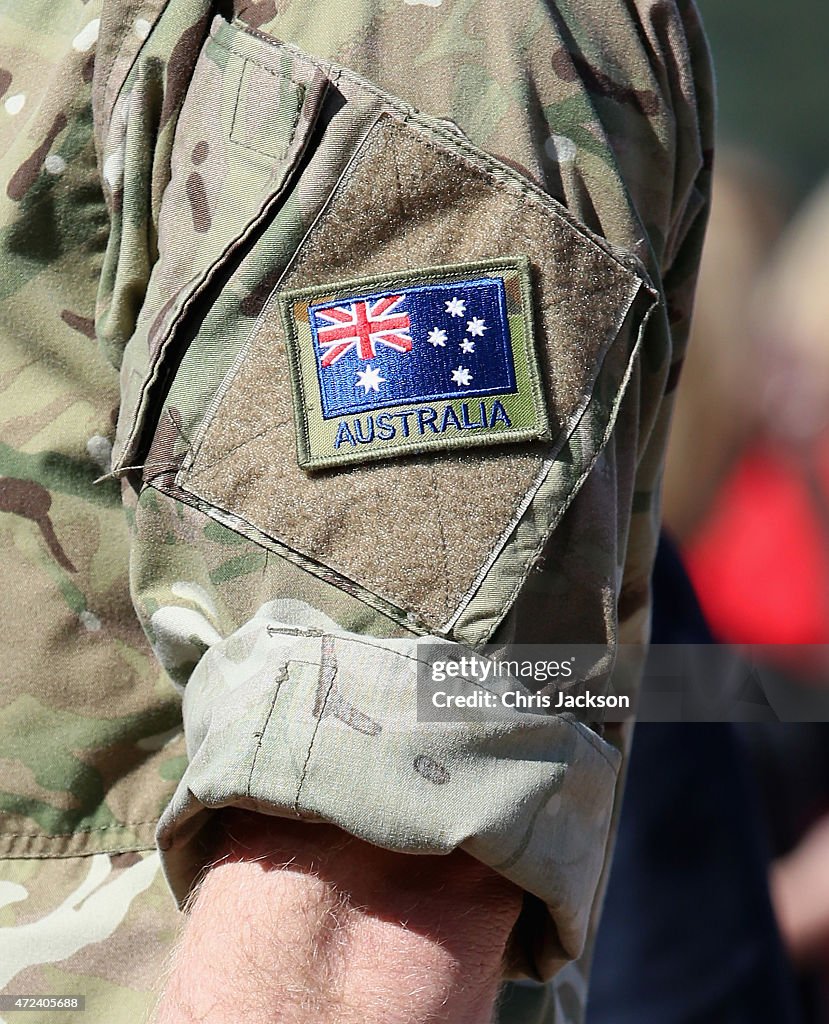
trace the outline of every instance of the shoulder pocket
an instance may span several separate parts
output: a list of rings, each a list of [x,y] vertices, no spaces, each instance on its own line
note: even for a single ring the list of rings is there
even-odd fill
[[[122,365],[121,404],[113,463],[116,472],[144,458],[170,379],[190,341],[188,331],[197,326],[239,261],[249,252],[263,226],[290,194],[296,171],[312,139],[328,88],[328,79],[317,65],[288,52],[278,52],[237,31],[218,16],[200,53],[178,118],[171,157],[170,178],[160,206],[158,228],[158,258],[153,268],[133,335],[128,344]],[[149,174],[146,161],[125,146],[124,180]],[[133,271],[129,252],[117,261],[120,290],[128,292]],[[125,208],[123,218],[146,218],[146,210]],[[141,193],[134,188],[133,207],[141,202]],[[140,111],[130,113],[140,121]]]
[[[308,156],[294,185],[296,196],[325,196],[309,217],[300,200],[281,228],[289,233],[304,225],[286,265],[280,265],[271,227],[245,254],[250,279],[268,282],[267,301],[253,324],[224,320],[219,327],[239,351],[233,367],[212,385],[185,455],[161,483],[227,525],[342,587],[410,627],[483,640],[508,605],[535,551],[525,532],[519,559],[502,557],[522,523],[539,539],[553,529],[607,441],[655,295],[638,264],[572,220],[561,206],[526,179],[470,146],[457,132],[420,116],[337,68],[330,75],[358,114],[342,121],[360,130],[344,137],[345,167],[336,166],[337,135]],[[498,601],[483,623],[467,612],[482,586],[494,580]],[[179,373],[179,393],[205,369],[194,357]],[[195,335],[194,346],[210,346],[215,324]]]

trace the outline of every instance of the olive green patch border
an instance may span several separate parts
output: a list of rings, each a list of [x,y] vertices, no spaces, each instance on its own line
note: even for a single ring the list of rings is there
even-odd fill
[[[535,346],[530,260],[524,256],[396,272],[288,291],[279,295],[278,302],[287,342],[295,422],[298,465],[306,469],[322,469],[432,451],[441,451],[539,439],[550,440],[552,436]],[[309,306],[387,288],[460,282],[475,277],[498,277],[504,281],[510,339],[515,371],[516,392],[489,395],[502,403],[513,425],[509,428],[485,427],[473,432],[464,430],[455,435],[397,437],[387,440],[378,438],[354,451],[336,451],[334,445],[340,423],[360,417],[345,415],[326,420],[323,416],[317,376],[317,363],[308,315]],[[447,406],[457,407],[458,398],[423,401],[440,415]],[[376,410],[390,416],[413,411],[412,402]]]

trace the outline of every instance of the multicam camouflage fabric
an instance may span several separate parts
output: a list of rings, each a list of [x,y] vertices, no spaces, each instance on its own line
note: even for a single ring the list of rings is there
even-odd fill
[[[153,851],[157,821],[167,878],[180,898],[200,866],[198,832],[210,805],[242,801],[272,812],[329,818],[372,841],[396,841],[402,850],[463,847],[515,879],[548,908],[547,925],[516,934],[511,960],[515,972],[544,977],[581,951],[603,852],[622,735],[596,736],[580,723],[555,718],[511,727],[423,728],[411,716],[413,642],[428,633],[466,645],[507,640],[607,643],[642,640],[648,628],[648,581],[659,519],[658,487],[671,399],[684,347],[708,189],[712,89],[705,43],[693,5],[650,0],[596,9],[582,2],[458,0],[314,0],[221,4],[200,0],[46,0],[0,4],[1,179],[0,518],[6,630],[0,703],[2,833],[0,975],[6,992],[86,993],[85,1023],[139,1019],[147,1010],[180,919]],[[530,256],[536,267],[538,337],[550,413],[562,429],[549,449],[537,442],[342,468],[305,480],[290,455],[294,428],[278,290],[481,259]],[[506,987],[501,1019],[525,1023],[580,1020],[588,954],[545,986],[523,982]],[[562,275],[566,254],[592,260],[595,273]],[[367,778],[365,793],[344,799],[342,776]],[[526,217],[523,244],[508,228]],[[320,516],[298,499],[309,488]],[[373,538],[368,558],[354,535]],[[630,309],[611,301],[628,288]],[[488,484],[468,500],[476,476]]]

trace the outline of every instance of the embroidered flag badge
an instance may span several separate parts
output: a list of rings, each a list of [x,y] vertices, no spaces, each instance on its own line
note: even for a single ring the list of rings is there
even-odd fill
[[[403,273],[390,277],[340,283],[283,294],[280,303],[289,343],[296,418],[299,464],[311,469],[431,450],[550,437],[533,339],[528,261],[514,259]]]

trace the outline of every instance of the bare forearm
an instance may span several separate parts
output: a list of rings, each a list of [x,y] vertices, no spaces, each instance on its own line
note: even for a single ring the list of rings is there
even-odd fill
[[[246,1020],[250,1024],[450,1024],[489,1024],[499,984],[504,947],[520,906],[519,890],[460,852],[446,857],[414,857],[391,853],[361,843],[328,826],[307,825],[235,813],[227,818],[228,835],[217,865],[209,872],[196,897],[158,1012],[157,1024]]]

